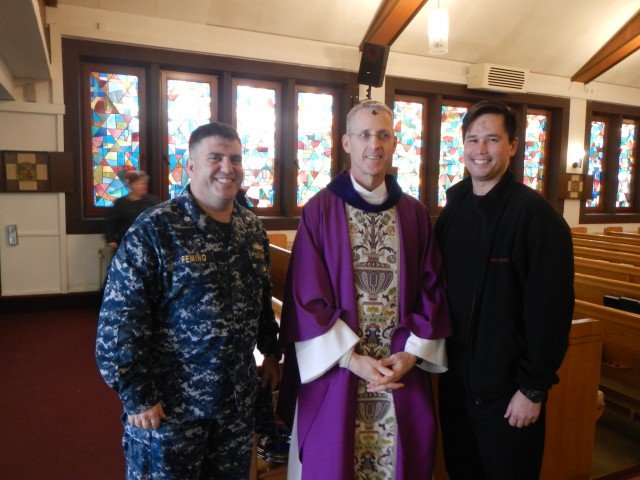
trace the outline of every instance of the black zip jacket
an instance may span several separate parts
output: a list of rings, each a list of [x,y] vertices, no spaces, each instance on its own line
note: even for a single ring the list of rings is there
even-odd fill
[[[540,194],[516,181],[508,171],[498,184],[477,202],[482,227],[480,272],[475,283],[473,304],[468,325],[468,335],[465,358],[468,365],[449,365],[453,368],[466,368],[467,386],[473,394],[490,397],[513,394],[518,387],[546,391],[559,380],[556,373],[566,353],[574,303],[573,279],[574,275],[572,244],[570,230],[565,221]],[[435,232],[442,251],[449,227],[456,211],[472,191],[471,178],[467,178],[447,190],[447,203],[436,223]],[[449,291],[449,303],[457,302]]]

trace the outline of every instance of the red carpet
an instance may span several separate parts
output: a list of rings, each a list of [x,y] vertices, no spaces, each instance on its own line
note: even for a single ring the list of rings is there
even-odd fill
[[[104,384],[95,364],[94,351],[97,316],[95,309],[50,312],[38,314],[0,315],[0,479],[13,480],[116,480],[124,478],[124,463],[121,447],[122,426],[120,422],[121,406],[115,393]]]

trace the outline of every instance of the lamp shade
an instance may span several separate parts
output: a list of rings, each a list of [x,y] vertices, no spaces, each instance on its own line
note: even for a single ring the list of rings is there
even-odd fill
[[[428,24],[429,50],[429,54],[444,54],[448,52],[449,19],[448,10],[444,8],[437,8],[430,10]]]

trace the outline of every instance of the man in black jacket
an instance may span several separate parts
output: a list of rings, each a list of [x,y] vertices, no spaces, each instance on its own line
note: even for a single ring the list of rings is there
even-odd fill
[[[440,411],[446,467],[452,480],[465,479],[539,479],[544,445],[545,423],[545,402],[548,389],[559,380],[556,374],[566,352],[574,302],[573,281],[573,257],[570,231],[565,221],[540,194],[516,181],[509,170],[509,162],[517,148],[517,116],[503,103],[484,101],[470,109],[463,120],[464,161],[470,176],[447,190],[447,203],[436,224],[436,233],[444,260],[454,335],[448,339],[449,372],[440,377]]]

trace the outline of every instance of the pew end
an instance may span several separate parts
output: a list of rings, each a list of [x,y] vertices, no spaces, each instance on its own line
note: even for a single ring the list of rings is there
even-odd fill
[[[569,348],[558,373],[560,380],[549,392],[546,414],[546,437],[541,479],[548,480],[563,478],[590,478],[596,421],[602,413],[598,400],[600,370],[603,338],[603,323],[594,318],[580,318],[573,321],[569,338]],[[571,445],[572,455],[567,455],[566,445]]]
[[[600,319],[603,329],[603,342],[600,387],[606,399],[607,411],[611,411],[637,427],[640,427],[640,315],[600,305],[596,305],[582,300],[575,300],[574,318],[584,316]]]

